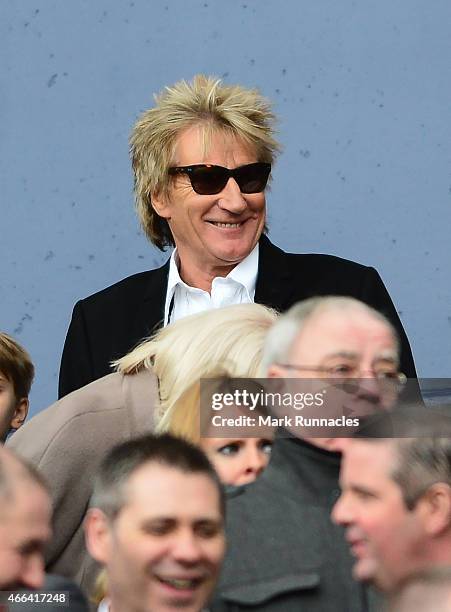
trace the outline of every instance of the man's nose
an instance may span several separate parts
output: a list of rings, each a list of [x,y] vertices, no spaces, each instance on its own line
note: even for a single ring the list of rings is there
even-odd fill
[[[349,525],[352,521],[352,509],[350,505],[347,500],[346,495],[342,492],[338,498],[335,504],[332,509],[331,518],[334,523],[338,525]]]
[[[376,377],[373,372],[369,371],[360,374],[360,377],[358,381],[358,385],[357,396],[362,399],[374,404],[378,403],[381,398],[381,388],[380,381]]]
[[[225,187],[220,193],[218,199],[218,206],[222,209],[226,210],[234,214],[241,214],[247,207],[247,202],[243,195],[237,182],[231,177],[227,182]]]
[[[44,562],[43,557],[41,553],[36,552],[25,559],[23,563],[21,578],[24,587],[38,589],[42,587],[45,579]]]
[[[173,543],[172,552],[174,559],[181,563],[187,563],[189,564],[198,562],[202,554],[201,546],[198,538],[192,530],[188,530],[176,535]]]
[[[343,515],[344,517],[343,508],[343,504],[342,495],[340,495],[340,496],[336,502],[332,509],[331,516],[332,521],[336,524],[341,525],[339,524],[343,524]]]

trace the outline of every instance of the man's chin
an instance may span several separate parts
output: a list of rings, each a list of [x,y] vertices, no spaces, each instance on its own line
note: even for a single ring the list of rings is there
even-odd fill
[[[238,264],[246,258],[253,250],[258,242],[258,239],[250,240],[252,239],[244,239],[235,241],[231,240],[223,243],[217,243],[214,247],[214,252],[217,257],[225,262]]]
[[[355,564],[352,571],[354,579],[360,582],[368,584],[374,584],[376,578],[377,572],[376,563],[370,559],[367,558],[363,559],[359,559]]]

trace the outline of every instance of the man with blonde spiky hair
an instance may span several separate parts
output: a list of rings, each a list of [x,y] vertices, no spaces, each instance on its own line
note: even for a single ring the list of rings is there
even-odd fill
[[[137,210],[144,230],[151,242],[161,250],[175,246],[170,259],[160,268],[131,276],[96,294],[78,302],[75,306],[65,345],[60,372],[60,397],[108,373],[110,362],[126,353],[155,327],[168,324],[186,315],[231,304],[257,302],[284,311],[294,303],[311,296],[330,294],[352,296],[365,302],[386,314],[400,334],[402,346],[402,368],[408,377],[416,374],[408,341],[391,300],[375,269],[327,255],[290,255],[271,244],[266,235],[266,208],[265,191],[273,162],[279,147],[274,135],[274,117],[270,103],[255,89],[225,84],[213,77],[198,75],[190,82],[182,81],[164,89],[155,99],[155,105],[139,118],[130,138]]]

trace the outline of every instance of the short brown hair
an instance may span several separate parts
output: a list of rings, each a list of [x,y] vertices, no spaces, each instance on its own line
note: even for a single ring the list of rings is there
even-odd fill
[[[151,198],[153,194],[168,194],[169,178],[168,170],[172,163],[177,138],[184,129],[201,124],[204,128],[204,144],[206,151],[212,134],[220,130],[238,139],[254,149],[259,161],[271,163],[280,147],[274,138],[274,117],[270,102],[263,97],[257,89],[248,89],[238,85],[225,85],[215,76],[196,75],[191,82],[179,81],[155,96],[155,106],[143,113],[135,125],[130,138],[130,148],[134,173],[136,208],[143,228],[150,241],[162,250],[175,244],[167,221],[158,215],[152,207]]]
[[[219,507],[223,518],[225,514],[225,495],[223,487],[214,468],[202,450],[195,445],[187,441],[168,434],[158,435],[146,434],[141,436],[128,440],[112,448],[103,459],[94,481],[93,493],[90,502],[90,508],[99,508],[110,520],[114,520],[127,503],[127,492],[126,485],[133,474],[145,464],[154,463],[177,470],[186,474],[200,474],[209,478],[217,490]]]
[[[7,333],[0,332],[0,371],[13,385],[16,399],[27,398],[30,391],[34,376],[34,367],[28,352],[11,337]]]

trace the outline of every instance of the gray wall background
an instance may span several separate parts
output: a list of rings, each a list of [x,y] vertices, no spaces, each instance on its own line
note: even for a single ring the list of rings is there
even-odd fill
[[[201,72],[222,76],[226,81],[259,87],[275,104],[284,151],[275,167],[273,185],[268,197],[271,239],[288,251],[332,253],[377,267],[398,308],[411,342],[420,376],[451,376],[451,296],[449,266],[451,175],[451,3],[447,0],[241,0],[136,0],[128,2],[103,0],[0,0],[1,104],[0,108],[0,216],[1,236],[0,329],[12,333],[31,353],[38,369],[32,395],[32,411],[41,410],[56,398],[58,365],[74,301],[133,273],[157,266],[166,258],[144,240],[133,211],[132,179],[128,155],[128,134],[138,115],[152,103],[152,95],[166,85]]]

